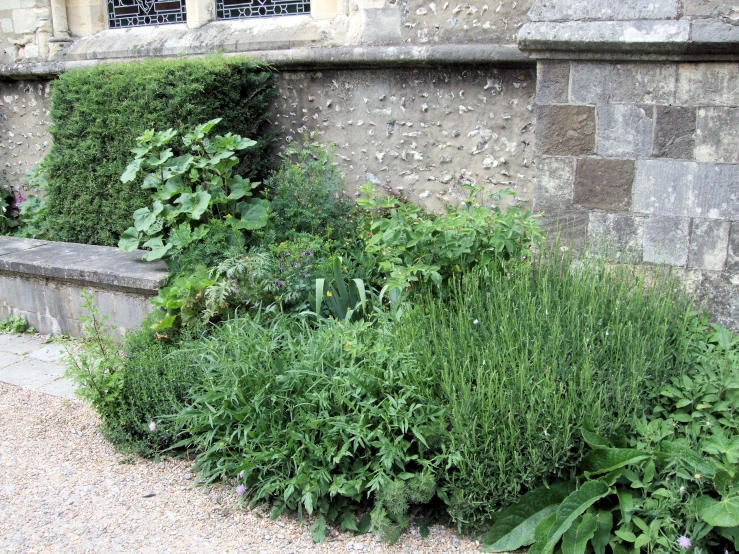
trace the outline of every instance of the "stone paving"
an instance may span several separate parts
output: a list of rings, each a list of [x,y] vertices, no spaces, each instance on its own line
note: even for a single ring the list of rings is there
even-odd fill
[[[75,388],[72,382],[64,377],[65,369],[64,359],[67,355],[64,343],[58,340],[43,335],[19,334],[6,334],[0,333],[0,382],[11,384],[24,388],[67,399],[75,399],[74,392]]]

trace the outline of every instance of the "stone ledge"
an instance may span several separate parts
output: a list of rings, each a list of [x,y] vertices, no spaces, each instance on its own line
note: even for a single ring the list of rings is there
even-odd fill
[[[11,273],[17,276],[27,275],[61,281],[70,281],[80,285],[103,289],[123,291],[148,296],[154,296],[169,274],[164,262],[145,262],[141,260],[142,251],[126,253],[116,248],[44,241],[11,237],[0,237],[0,272]]]
[[[518,36],[518,45],[521,50],[538,59],[649,60],[680,60],[711,61],[739,59],[739,28],[719,19],[697,19],[692,21],[684,20],[596,21],[540,22],[527,23],[521,29]]]
[[[386,46],[319,48],[297,48],[225,53],[227,57],[245,55],[252,59],[264,62],[278,69],[372,68],[422,67],[448,65],[513,64],[535,64],[534,60],[520,51],[516,45],[467,44],[461,45],[452,44],[433,46]],[[43,78],[58,75],[68,70],[93,67],[103,63],[132,63],[146,58],[130,57],[126,58],[94,59],[29,63],[0,64],[0,78],[16,79]],[[186,57],[197,58],[203,55],[162,55],[158,58]]]

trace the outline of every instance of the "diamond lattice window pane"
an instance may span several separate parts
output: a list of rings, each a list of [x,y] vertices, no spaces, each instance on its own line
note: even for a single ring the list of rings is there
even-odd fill
[[[185,0],[107,0],[109,27],[114,28],[181,23],[186,22]]]
[[[216,19],[236,19],[266,17],[306,14],[310,13],[310,2],[305,0],[216,0]]]

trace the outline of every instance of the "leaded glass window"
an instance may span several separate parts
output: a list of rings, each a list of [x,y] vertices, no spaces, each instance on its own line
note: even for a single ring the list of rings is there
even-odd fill
[[[308,14],[310,13],[310,4],[309,0],[216,0],[216,19],[234,19],[268,17],[274,16]]]
[[[107,0],[109,21],[109,28],[114,28],[181,23],[186,23],[186,15],[185,0]]]

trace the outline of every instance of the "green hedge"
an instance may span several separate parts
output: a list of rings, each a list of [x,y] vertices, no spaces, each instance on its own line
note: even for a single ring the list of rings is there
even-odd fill
[[[134,139],[147,129],[163,130],[171,127],[180,130],[219,117],[224,118],[215,131],[235,133],[258,141],[258,145],[247,151],[241,165],[241,173],[253,179],[264,179],[275,143],[273,136],[264,134],[267,113],[276,93],[272,71],[267,67],[245,59],[208,58],[204,60],[148,61],[133,64],[107,65],[64,73],[54,85],[51,107],[53,147],[44,163],[49,183],[47,193],[49,226],[53,240],[115,246],[121,233],[131,224],[133,211],[148,204],[150,192],[141,189],[138,183],[122,184],[119,177],[133,156],[130,151],[136,144]]]

